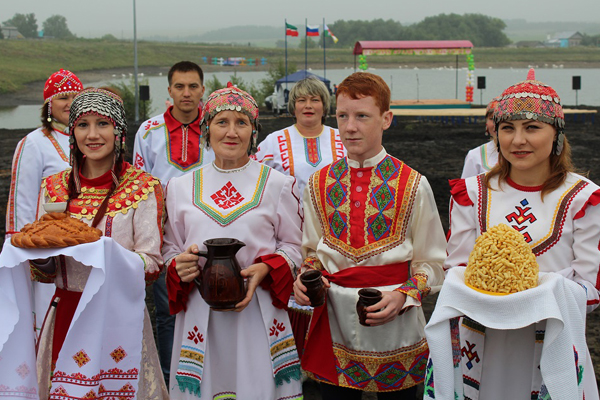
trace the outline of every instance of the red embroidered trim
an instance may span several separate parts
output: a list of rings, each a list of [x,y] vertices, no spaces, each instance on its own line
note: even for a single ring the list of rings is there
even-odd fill
[[[544,186],[545,185],[533,186],[526,186],[520,185],[515,182],[507,176],[506,180],[507,184],[516,189],[520,191],[529,192],[538,192],[542,190]]]

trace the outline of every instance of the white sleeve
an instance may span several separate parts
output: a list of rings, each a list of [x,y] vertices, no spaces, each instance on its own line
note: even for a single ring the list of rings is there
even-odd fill
[[[277,208],[277,215],[275,228],[276,244],[277,249],[275,253],[285,257],[295,278],[300,268],[302,259],[300,253],[300,249],[302,237],[302,211],[300,207],[298,191],[296,180],[292,177],[286,177],[286,180],[281,191]]]
[[[144,267],[146,278],[146,282],[150,283],[158,277],[158,273],[161,271],[163,263],[161,252],[164,215],[164,206],[162,188],[161,184],[159,183],[153,187],[153,191],[148,193],[148,197],[146,200],[139,202],[133,218],[134,230],[134,241],[132,250],[140,256],[144,262]]]
[[[143,137],[147,133],[144,127],[148,121],[145,121],[139,128],[135,136],[134,143],[133,156],[133,160],[134,166],[147,172],[152,173],[154,161],[149,157],[147,153],[147,149],[149,145],[148,139]]]
[[[421,176],[416,199],[413,209],[413,214],[411,224],[413,251],[411,266],[411,271],[413,275],[419,273],[427,275],[428,279],[427,284],[434,292],[437,291],[444,281],[444,275],[443,264],[446,257],[446,241],[432,189],[426,178]]]
[[[323,235],[319,218],[311,200],[312,179],[318,179],[317,172],[310,177],[308,182],[304,189],[303,196],[303,204],[304,216],[302,236],[302,246],[301,248],[303,263],[313,263],[318,260],[316,250],[317,252],[317,247]]]
[[[600,283],[600,205],[589,206],[585,210],[585,214],[581,218],[573,220],[574,230],[573,244],[572,246],[574,257],[573,261],[566,277],[578,283],[586,290],[587,296],[587,312],[589,313],[598,307],[600,298],[598,291],[598,287]]]
[[[464,165],[461,177],[463,179],[475,176],[481,173],[479,166],[478,168],[479,163],[478,161],[480,148],[479,147],[471,149],[468,153],[465,159]]]
[[[445,270],[455,266],[466,266],[468,262],[468,258],[474,246],[477,236],[477,232],[475,208],[473,205],[460,205],[453,197],[450,202],[450,226],[448,234],[447,251],[447,257],[444,266]]]
[[[166,206],[167,218],[165,222],[164,237],[164,241],[162,251],[163,258],[166,266],[168,266],[172,258],[185,251],[185,221],[179,219],[178,206],[182,204],[181,200],[178,202],[176,197],[177,185],[172,184],[178,180],[176,179],[171,179],[167,185],[166,192]]]
[[[269,134],[258,146],[257,150],[253,157],[255,160],[272,168],[274,168],[274,150],[272,146],[273,139],[273,134]]]
[[[26,224],[35,221],[37,213],[37,206],[43,171],[44,158],[42,153],[34,140],[26,136],[18,144],[13,157],[12,167],[11,182],[8,199],[6,217],[6,234],[18,232]]]

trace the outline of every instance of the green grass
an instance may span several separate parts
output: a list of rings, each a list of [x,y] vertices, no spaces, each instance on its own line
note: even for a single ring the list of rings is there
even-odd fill
[[[0,93],[16,92],[29,82],[45,80],[53,72],[62,67],[77,73],[83,71],[133,67],[133,43],[125,41],[106,41],[91,39],[76,39],[72,40],[0,40]],[[180,43],[150,42],[140,41],[138,45],[138,63],[140,67],[166,67],[182,60],[188,60],[200,62],[202,57],[242,57],[259,59],[265,56],[271,64],[284,57],[284,49],[241,46]],[[475,65],[500,67],[535,64],[562,64],[581,67],[600,65],[600,48],[581,48],[553,49],[474,48]],[[370,66],[395,68],[399,65],[454,65],[456,59],[452,56],[368,56],[367,61]],[[327,63],[348,66],[355,65],[351,48],[346,49],[327,49]],[[299,69],[304,67],[304,49],[288,48],[288,62],[296,64]],[[312,68],[318,68],[323,62],[323,49],[312,49],[308,51]],[[459,60],[461,67],[465,64],[464,57],[460,55]]]

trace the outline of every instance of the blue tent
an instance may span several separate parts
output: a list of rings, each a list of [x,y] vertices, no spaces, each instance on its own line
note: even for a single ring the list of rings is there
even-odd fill
[[[305,70],[301,70],[280,79],[276,81],[276,90],[281,87],[285,87],[286,81],[288,84],[288,90],[290,90],[294,83],[299,81],[308,77],[314,77],[324,82],[324,83],[331,94],[330,80],[324,78]]]

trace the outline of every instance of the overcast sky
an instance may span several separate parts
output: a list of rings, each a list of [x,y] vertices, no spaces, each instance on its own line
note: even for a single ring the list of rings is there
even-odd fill
[[[428,0],[422,1],[392,0],[312,0],[296,1],[254,0],[250,1],[232,0],[207,1],[195,0],[136,0],[138,33],[140,37],[151,35],[167,35],[171,36],[199,34],[210,30],[239,25],[261,25],[282,26],[285,18],[294,25],[303,25],[306,17],[309,24],[321,24],[324,17],[328,24],[340,19],[355,19],[370,20],[379,18],[396,20],[404,24],[418,22],[428,16],[453,13],[479,13],[503,19],[525,19],[531,22],[560,21],[569,22],[597,22],[600,17],[600,0],[548,0],[534,3],[521,0],[484,1],[480,0]],[[26,0],[1,0],[0,21],[5,21],[17,13],[35,13],[40,30],[43,21],[51,15],[58,14],[65,16],[71,31],[80,37],[97,37],[109,33],[119,38],[132,37],[133,0],[64,0],[60,1]]]

